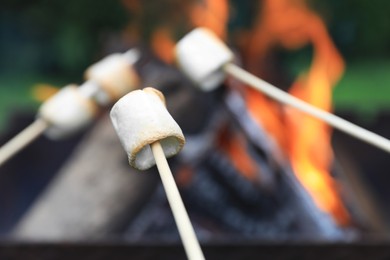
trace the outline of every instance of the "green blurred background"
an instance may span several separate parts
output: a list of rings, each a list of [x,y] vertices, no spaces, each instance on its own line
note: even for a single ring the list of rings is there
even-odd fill
[[[100,58],[99,54],[103,46],[111,34],[120,33],[132,17],[125,10],[120,1],[105,0],[93,1],[58,0],[54,1],[44,0],[31,1],[23,0],[3,0],[0,9],[0,130],[4,128],[8,118],[16,108],[18,110],[29,109],[33,112],[39,105],[31,96],[32,87],[38,83],[48,83],[59,87],[71,82],[80,83],[86,67]],[[308,2],[326,20],[330,32],[337,46],[346,60],[347,70],[334,92],[334,102],[337,111],[353,111],[365,120],[372,120],[381,112],[390,110],[390,17],[388,13],[390,9],[390,1],[380,0],[339,0],[318,1],[312,0]],[[311,54],[309,49],[304,49],[288,56],[287,63],[292,74],[308,66]],[[252,1],[235,1],[235,5],[242,6],[243,11]]]
[[[0,129],[4,128],[7,119],[14,109],[20,110],[35,109],[40,105],[33,99],[32,90],[35,84],[43,83],[61,87],[66,84],[82,82],[83,72],[91,64],[101,58],[98,54],[104,40],[110,33],[121,30],[125,25],[128,19],[119,1],[106,0],[96,1],[89,0],[81,1],[57,1],[41,0],[37,1],[15,0],[2,2],[0,9]]]

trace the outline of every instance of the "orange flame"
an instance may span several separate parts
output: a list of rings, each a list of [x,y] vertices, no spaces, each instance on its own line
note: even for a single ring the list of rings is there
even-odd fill
[[[344,62],[333,44],[322,20],[313,12],[307,8],[305,0],[263,0],[261,14],[252,33],[245,38],[243,59],[247,69],[251,72],[267,80],[267,57],[273,47],[280,46],[289,50],[294,50],[310,43],[314,48],[314,55],[312,65],[306,75],[301,75],[291,88],[290,93],[324,110],[331,111],[331,91],[344,71]],[[253,117],[262,125],[278,145],[282,148],[289,159],[298,179],[311,195],[319,208],[332,215],[339,224],[347,224],[349,220],[349,215],[340,198],[337,189],[337,185],[330,175],[329,170],[333,157],[330,141],[331,137],[331,130],[328,126],[321,122],[290,108],[284,108],[251,88],[245,88],[245,95],[248,108]],[[228,16],[228,2],[224,0],[204,0],[193,2],[188,11],[191,28],[200,26],[209,28],[222,39],[226,39],[226,27]],[[235,136],[224,143],[222,148],[227,152],[233,163],[248,179],[253,179],[256,168],[253,161],[245,152],[245,148],[239,136]],[[173,63],[173,54],[175,29],[170,26],[163,25],[154,30],[151,40],[151,47],[158,56],[167,63]],[[126,0],[132,2],[137,0]]]
[[[151,47],[152,49],[159,58],[168,64],[169,64],[173,63],[174,59],[174,52],[175,44],[176,44],[172,38],[170,29],[164,27],[160,27],[155,30],[152,36],[151,41]]]
[[[190,13],[190,19],[195,27],[204,27],[208,28],[216,34],[216,35],[222,39],[226,39],[226,26],[228,18],[228,9],[229,9],[227,0],[206,0],[194,5]]]
[[[251,181],[255,181],[259,173],[257,172],[258,168],[256,164],[247,152],[246,147],[245,139],[237,133],[231,132],[230,133],[229,129],[224,128],[219,131],[219,146],[227,155],[230,160],[234,166],[242,176]]]
[[[287,49],[294,50],[310,43],[314,49],[314,55],[311,67],[306,75],[301,75],[291,88],[289,93],[327,111],[331,111],[331,93],[332,89],[344,71],[344,62],[332,42],[323,22],[316,14],[309,10],[303,0],[264,0],[262,12],[252,37],[249,41],[246,56],[249,70],[262,74],[257,70],[258,65],[258,59],[264,59],[272,47],[279,45]],[[349,220],[349,215],[339,196],[336,185],[329,172],[333,157],[331,146],[331,129],[324,123],[300,112],[291,108],[285,108],[284,118],[275,103],[249,89],[247,89],[247,101],[248,107],[255,119],[262,123],[267,130],[285,151],[299,180],[311,195],[319,208],[332,215],[339,224],[347,224]]]
[[[204,27],[209,29],[215,33],[220,39],[225,39],[227,34],[227,27],[226,29],[229,13],[228,0],[205,0],[203,1],[197,2],[191,7],[189,16],[193,27]],[[249,180],[255,180],[257,175],[257,168],[256,164],[250,156],[246,153],[245,140],[239,136],[234,134],[221,131],[220,136],[221,137],[220,144],[220,148],[226,152],[233,165],[237,168],[239,173]]]
[[[208,28],[221,38],[225,38],[226,34],[226,27],[228,16],[228,4],[227,0],[206,0],[202,1],[196,1],[188,8],[190,27],[204,27]],[[164,25],[154,29],[151,39],[151,47],[154,52],[160,59],[169,64],[172,64],[174,60],[174,48],[176,41],[173,36],[175,33],[173,26],[164,26]],[[184,9],[179,11],[187,12]],[[127,2],[132,2],[134,1],[127,0]]]

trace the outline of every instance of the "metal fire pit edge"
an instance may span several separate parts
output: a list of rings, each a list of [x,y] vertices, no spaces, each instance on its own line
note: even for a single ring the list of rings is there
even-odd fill
[[[204,244],[202,246],[206,259],[222,259],[226,260],[233,259],[314,259],[318,260],[323,259],[390,259],[390,240],[374,240],[356,242],[340,241],[327,242],[321,241],[260,241],[216,242]],[[166,242],[160,243],[143,242],[131,243],[124,241],[65,241],[60,243],[16,241],[4,240],[0,242],[0,259],[26,259],[33,260],[38,259],[42,260],[51,259],[61,260],[66,259],[142,259],[186,259],[184,250],[181,244]]]

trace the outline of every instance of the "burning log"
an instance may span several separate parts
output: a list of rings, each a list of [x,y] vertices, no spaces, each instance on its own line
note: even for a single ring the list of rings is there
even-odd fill
[[[96,116],[100,106],[106,106],[138,86],[139,80],[137,76],[131,69],[131,65],[137,60],[139,55],[136,50],[131,50],[123,54],[113,54],[99,62],[93,65],[87,70],[86,75],[87,81],[79,87],[72,85],[67,86],[48,100],[40,107],[37,120],[12,140],[0,148],[0,166],[11,157],[30,143],[45,131],[48,137],[55,140],[63,138],[86,127]]]
[[[174,180],[171,171],[165,157],[170,157],[178,153],[184,144],[184,137],[180,128],[167,111],[164,106],[165,100],[161,92],[151,88],[132,92],[120,99],[114,106],[111,111],[111,116],[114,127],[128,156],[130,165],[138,169],[143,170],[147,169],[156,164],[170,205],[186,252],[189,259],[204,259],[203,254]]]

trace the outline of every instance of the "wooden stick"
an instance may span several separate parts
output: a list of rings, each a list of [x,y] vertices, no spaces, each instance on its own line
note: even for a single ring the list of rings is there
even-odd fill
[[[34,140],[39,136],[46,130],[48,126],[47,122],[41,119],[37,119],[35,121],[12,139],[5,144],[0,148],[0,167],[4,163],[14,155],[20,151]]]
[[[282,103],[289,105],[325,122],[334,127],[356,138],[366,142],[389,153],[390,153],[390,140],[367,130],[339,117],[311,105],[293,96],[260,79],[239,67],[230,63],[224,66],[224,70],[229,74],[235,78],[262,92],[266,95]]]
[[[197,239],[179,192],[174,179],[167,161],[160,143],[156,142],[151,145],[152,151],[156,161],[156,163],[167,197],[169,203],[178,228],[188,259],[193,260],[198,260],[205,259],[199,243]]]

